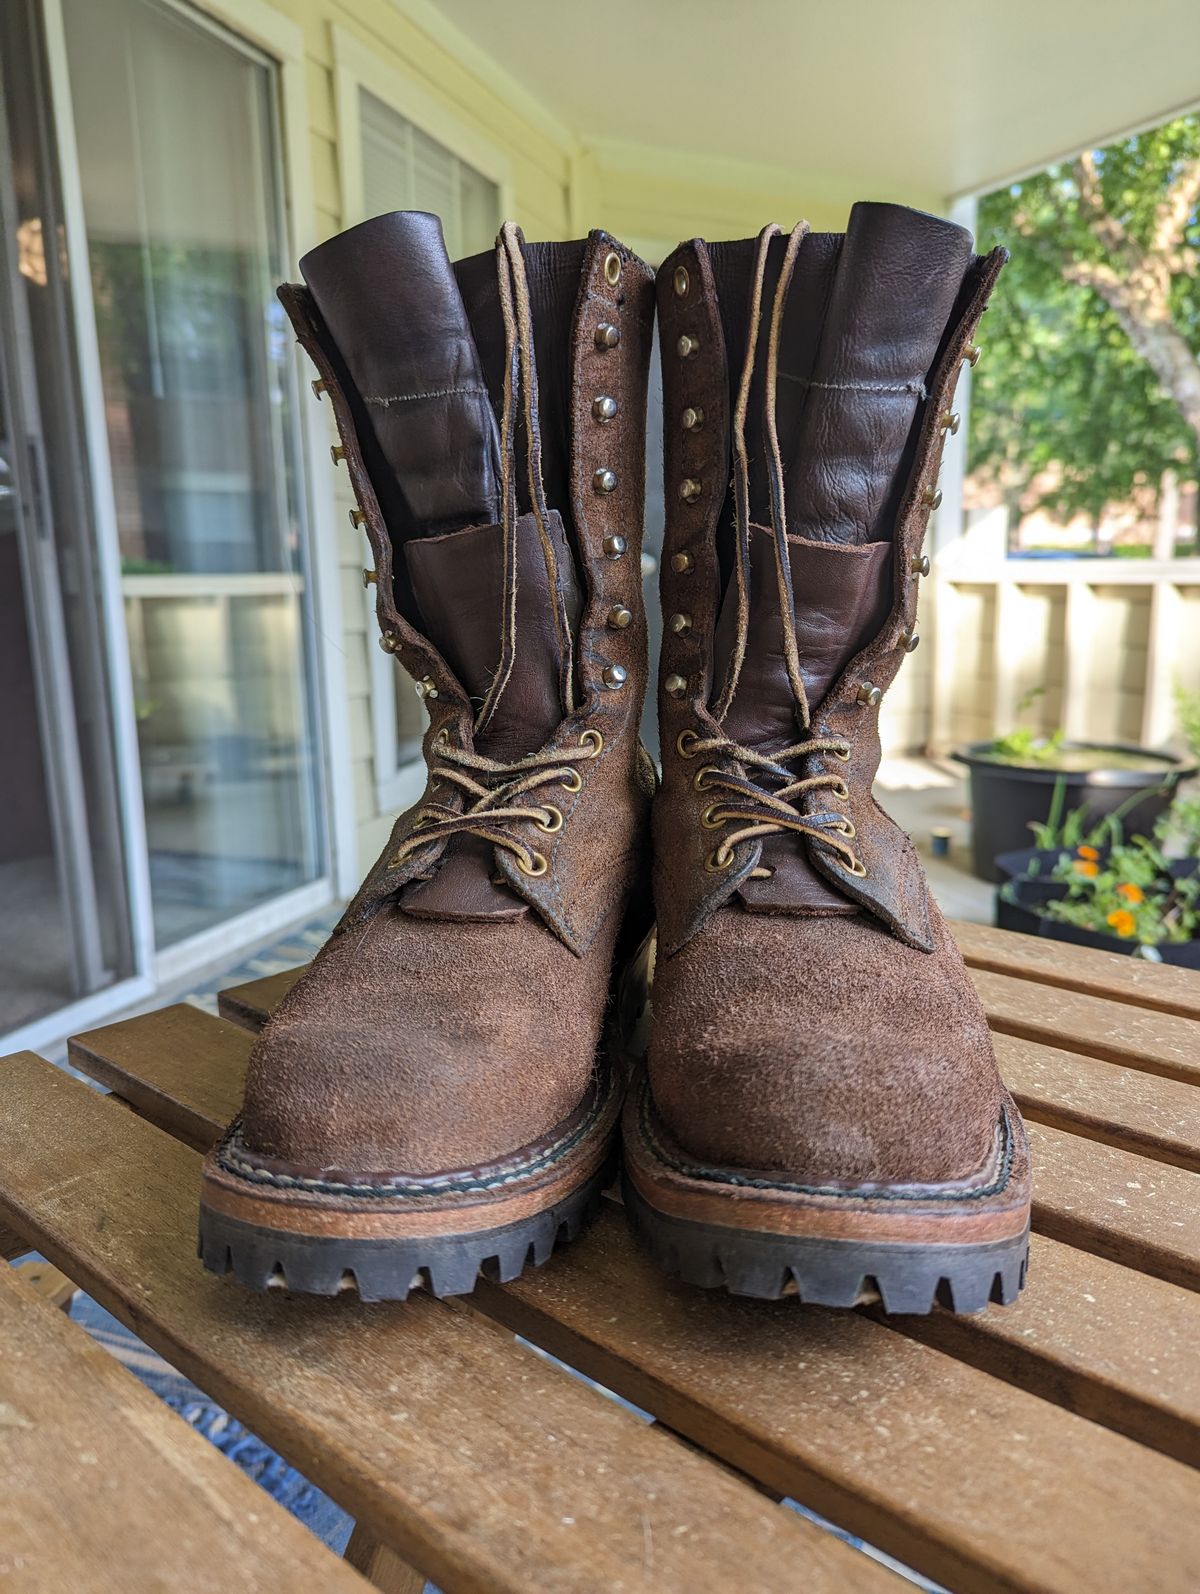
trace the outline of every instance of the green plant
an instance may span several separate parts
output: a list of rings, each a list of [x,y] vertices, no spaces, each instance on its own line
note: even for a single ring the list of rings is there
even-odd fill
[[[1053,763],[1065,739],[1064,731],[1059,729],[1046,736],[1030,726],[1019,725],[1012,730],[993,740],[989,749],[991,756],[999,760],[1026,765],[1036,765]],[[1018,717],[1024,715],[1045,692],[1044,686],[1037,686],[1027,691],[1018,702],[1016,712]]]
[[[1174,698],[1180,730],[1193,757],[1200,759],[1200,690],[1188,689],[1177,681],[1174,688]]]
[[[1050,877],[1066,885],[1066,896],[1043,905],[1044,916],[1082,929],[1149,946],[1190,941],[1200,935],[1200,878],[1173,879],[1164,856],[1152,840],[1139,836],[1112,846],[1105,852],[1085,844],[1059,858]]]

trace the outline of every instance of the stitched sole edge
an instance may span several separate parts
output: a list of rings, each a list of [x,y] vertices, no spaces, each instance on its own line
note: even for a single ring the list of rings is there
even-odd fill
[[[603,1192],[616,1176],[616,1149],[585,1183],[537,1213],[496,1228],[407,1239],[352,1239],[333,1236],[307,1236],[261,1226],[209,1209],[201,1209],[198,1254],[206,1269],[217,1274],[230,1274],[248,1288],[325,1296],[353,1293],[366,1302],[405,1300],[414,1289],[426,1289],[438,1298],[471,1292],[481,1272],[489,1280],[505,1283],[519,1276],[527,1264],[540,1265],[548,1260],[558,1242],[573,1239],[598,1207]]]
[[[821,1239],[748,1230],[690,1220],[660,1212],[643,1197],[627,1175],[623,1178],[624,1204],[636,1233],[664,1271],[700,1288],[725,1288],[732,1294],[770,1300],[791,1296],[809,1304],[845,1309],[879,1300],[888,1314],[926,1315],[937,1304],[959,1314],[978,1312],[990,1304],[1012,1305],[1027,1280],[1030,1230],[1006,1240],[942,1245]]]

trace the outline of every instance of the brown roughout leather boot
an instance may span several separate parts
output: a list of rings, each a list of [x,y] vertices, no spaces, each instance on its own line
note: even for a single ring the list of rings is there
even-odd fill
[[[576,1230],[611,1174],[624,1076],[621,1037],[605,1021],[614,963],[648,928],[648,813],[655,772],[637,736],[646,675],[646,637],[640,587],[646,388],[654,306],[651,271],[602,232],[576,243],[530,245],[507,223],[494,251],[450,266],[436,216],[400,212],[365,223],[315,249],[301,264],[308,287],[284,286],[279,295],[333,405],[345,461],[372,549],[381,645],[413,675],[431,718],[423,744],[428,779],[420,803],[398,818],[388,844],[326,946],[263,1031],[251,1057],[243,1111],[204,1165],[199,1244],[205,1265],[252,1285],[328,1295],[352,1287],[365,1299],[402,1298],[419,1282],[441,1295],[470,1291],[480,1270],[506,1281]]]
[[[983,1012],[909,841],[874,801],[880,699],[916,640],[916,592],[929,564],[920,552],[946,432],[958,426],[949,401],[1005,253],[979,258],[962,228],[894,205],[858,204],[843,236],[767,228],[756,241],[682,244],[658,272],[668,516],[661,589],[667,623],[659,687],[664,781],[652,814],[657,951],[648,1069],[626,1104],[626,1197],[633,1221],[663,1265],[688,1282],[844,1307],[879,1294],[889,1312],[928,1312],[935,1299],[960,1311],[1016,1298],[1028,1252],[1029,1156],[1022,1122],[999,1077]]]

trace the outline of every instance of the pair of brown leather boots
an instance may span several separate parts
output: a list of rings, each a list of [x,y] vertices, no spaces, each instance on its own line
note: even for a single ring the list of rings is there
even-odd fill
[[[655,310],[655,273],[610,236],[532,246],[506,224],[493,253],[449,264],[436,217],[404,212],[363,224],[314,250],[281,298],[330,398],[373,561],[381,644],[415,679],[428,711],[427,782],[324,949],[263,1032],[252,1057],[243,1113],[205,1164],[200,1249],[206,1266],[253,1286],[398,1299],[422,1282],[439,1296],[472,1290],[479,1273],[506,1281],[575,1233],[613,1177],[622,1140],[625,1202],[634,1225],[665,1268],[696,1284],[846,1307],[878,1293],[889,1311],[972,1310],[1017,1296],[1028,1251],[1029,1157],[1022,1122],[998,1075],[983,1013],[909,841],[873,801],[880,699],[916,640],[916,599],[952,393],[1004,255],[976,256],[962,228],[897,206],[862,204],[841,236],[766,228],[756,241],[682,244],[657,273],[668,507],[662,568],[661,783],[637,734],[648,670],[641,579],[646,392]]]

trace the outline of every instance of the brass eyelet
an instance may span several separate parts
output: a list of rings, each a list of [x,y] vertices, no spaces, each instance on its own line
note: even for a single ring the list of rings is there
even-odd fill
[[[847,783],[839,779],[836,783],[829,788],[831,794],[836,800],[845,802],[849,800],[850,794]]]
[[[714,766],[703,766],[696,774],[693,779],[693,788],[697,791],[704,791],[710,788],[704,778],[707,775],[715,775],[721,772]]]
[[[701,739],[697,733],[689,728],[680,732],[676,740],[676,748],[678,755],[686,759],[690,759],[697,756],[693,749],[694,744]]]
[[[719,828],[724,821],[713,817],[723,806],[720,802],[716,802],[706,807],[701,816],[701,823],[704,828],[713,829]]]
[[[569,793],[578,793],[582,788],[582,778],[576,770],[571,770],[568,776],[563,778],[560,783]]]
[[[841,749],[836,749],[832,750],[832,756],[844,763],[850,762],[851,752],[848,746]]]
[[[447,727],[443,725],[437,731],[434,738],[435,745],[442,746],[448,745],[450,740],[449,732]]]
[[[722,846],[717,848],[706,858],[704,866],[707,872],[713,873],[722,872],[730,867],[734,861],[734,855],[732,851]],[[726,854],[723,858],[722,853]]]
[[[598,757],[604,745],[604,737],[598,730],[588,729],[583,732],[580,737],[580,745],[591,750],[585,755],[591,758]]]
[[[866,868],[856,856],[847,860],[839,856],[836,860],[843,869],[855,878],[864,878],[867,873]]]
[[[542,853],[535,851],[531,855],[532,867],[527,867],[523,859],[518,856],[516,861],[519,871],[528,877],[540,877],[546,873],[549,866],[548,861]]]
[[[544,804],[544,812],[551,817],[547,820],[536,818],[534,823],[540,831],[546,834],[554,834],[561,830],[563,825],[563,816],[561,810],[551,804]]]
[[[839,819],[831,828],[847,839],[854,839],[856,836],[856,830],[852,822],[846,819]]]

